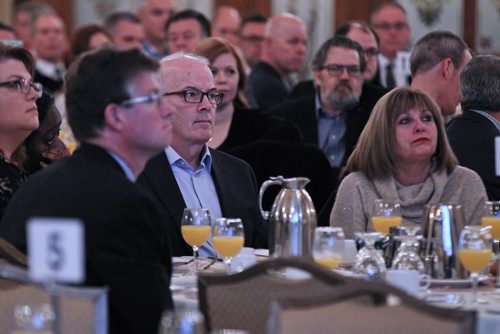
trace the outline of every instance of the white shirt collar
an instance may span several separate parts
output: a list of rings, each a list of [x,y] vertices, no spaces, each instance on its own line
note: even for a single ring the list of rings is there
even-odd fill
[[[45,76],[55,80],[60,80],[64,75],[66,70],[64,64],[62,63],[54,63],[41,59],[37,59],[36,64],[36,68],[39,72]]]

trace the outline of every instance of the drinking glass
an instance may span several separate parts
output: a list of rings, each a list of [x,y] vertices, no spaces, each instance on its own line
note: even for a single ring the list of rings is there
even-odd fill
[[[217,218],[213,226],[212,233],[212,243],[218,254],[224,258],[224,263],[228,274],[232,274],[231,264],[232,258],[238,254],[242,248],[244,243],[244,232],[242,220],[238,218]]]
[[[483,216],[481,219],[482,226],[491,226],[491,232],[492,236],[496,243],[500,243],[500,201],[486,201],[485,206],[485,211]],[[500,253],[496,253],[497,268],[496,287],[500,287]]]
[[[376,231],[385,234],[389,234],[390,227],[395,226],[399,226],[402,222],[401,209],[399,201],[380,199],[376,199],[373,210],[371,220],[374,227]]]
[[[478,273],[487,266],[492,256],[492,239],[490,231],[492,227],[472,226],[465,226],[460,235],[459,243],[458,258],[464,267],[471,272],[472,284],[472,289],[473,295],[472,300],[472,304],[485,303],[485,301],[479,299],[477,295]]]
[[[367,232],[363,233],[356,233],[356,238],[363,239],[365,246],[358,251],[355,262],[354,267],[354,272],[356,273],[365,275],[368,278],[383,278],[386,270],[386,267],[384,259],[382,256],[381,252],[375,249],[375,242],[384,236],[382,233],[376,232]]]
[[[343,230],[339,227],[317,227],[315,230],[313,244],[313,257],[315,262],[330,269],[335,269],[342,261],[342,256],[344,249],[344,239],[345,239]]]
[[[184,239],[193,249],[193,256],[194,260],[191,269],[192,273],[196,273],[198,270],[198,249],[209,239],[211,230],[211,217],[210,210],[206,208],[184,208],[181,224],[181,231]]]
[[[396,237],[401,240],[401,244],[398,249],[392,263],[392,269],[409,270],[413,270],[418,272],[422,275],[425,271],[425,266],[423,261],[419,254],[420,246],[420,241],[423,237],[419,235],[402,235]]]

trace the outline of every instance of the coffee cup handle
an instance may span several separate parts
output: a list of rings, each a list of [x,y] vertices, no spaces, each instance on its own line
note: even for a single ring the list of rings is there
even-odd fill
[[[420,274],[420,288],[421,290],[425,290],[429,288],[431,284],[431,279],[430,275],[426,274],[422,274],[421,276]]]

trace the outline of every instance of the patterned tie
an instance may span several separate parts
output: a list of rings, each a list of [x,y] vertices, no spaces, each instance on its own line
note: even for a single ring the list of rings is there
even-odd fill
[[[393,71],[393,64],[391,61],[386,67],[386,87],[388,90],[392,90],[396,85],[394,76]]]

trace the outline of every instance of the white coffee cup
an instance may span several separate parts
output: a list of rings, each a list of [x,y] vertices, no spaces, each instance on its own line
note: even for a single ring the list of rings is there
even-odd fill
[[[253,265],[257,262],[257,259],[254,253],[254,249],[245,247],[241,249],[241,251],[234,257],[233,258],[231,264],[231,272],[234,273],[240,272],[249,267]]]
[[[403,290],[409,294],[415,294],[419,292],[428,288],[431,283],[431,279],[429,275],[425,274],[421,274],[415,270],[397,269],[391,269],[386,272],[385,277],[387,283],[397,287]]]

